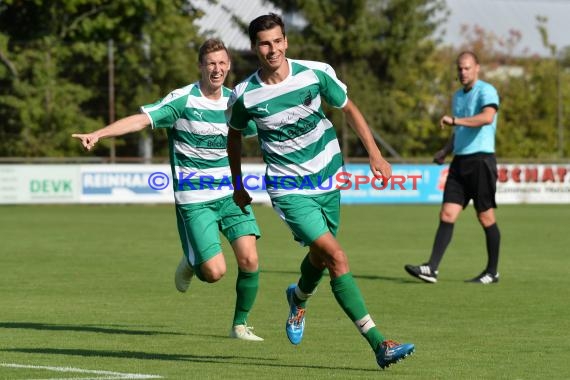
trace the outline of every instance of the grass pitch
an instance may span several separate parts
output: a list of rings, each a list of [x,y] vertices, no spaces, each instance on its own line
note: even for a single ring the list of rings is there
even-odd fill
[[[486,261],[484,236],[471,207],[464,212],[456,225],[454,237],[440,268],[439,282],[434,285],[421,283],[408,276],[403,269],[404,263],[418,264],[428,259],[437,223],[439,206],[344,206],[339,240],[350,257],[351,267],[378,327],[390,339],[416,343],[416,354],[383,372],[378,368],[371,350],[334,300],[326,279],[308,305],[306,334],[301,346],[290,346],[283,329],[288,310],[283,290],[297,280],[299,264],[306,251],[292,241],[289,231],[269,207],[255,206],[263,236],[258,245],[262,270],[260,291],[249,321],[265,342],[242,342],[227,338],[233,313],[236,264],[228,244],[224,244],[228,269],[226,277],[214,285],[193,280],[188,294],[179,294],[173,286],[173,274],[181,253],[172,206],[85,206],[1,206],[0,214],[0,379],[97,379],[148,378],[152,375],[170,379],[358,379],[363,378],[426,379],[570,379],[570,327],[568,294],[570,287],[570,205],[502,205],[496,212],[503,237],[500,264],[501,281],[498,285],[484,286],[462,283],[482,271]]]

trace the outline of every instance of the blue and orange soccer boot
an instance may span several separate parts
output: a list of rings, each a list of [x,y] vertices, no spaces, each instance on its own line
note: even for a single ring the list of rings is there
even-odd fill
[[[289,340],[292,344],[297,345],[301,342],[303,336],[305,324],[305,320],[304,316],[305,312],[305,308],[300,307],[295,304],[293,299],[296,286],[296,284],[291,284],[286,290],[286,295],[289,306],[289,313],[288,318],[286,322],[286,333]]]
[[[379,366],[383,369],[388,368],[392,364],[404,359],[413,353],[415,349],[414,345],[410,343],[401,344],[392,340],[386,340],[381,343],[376,352],[376,359]]]

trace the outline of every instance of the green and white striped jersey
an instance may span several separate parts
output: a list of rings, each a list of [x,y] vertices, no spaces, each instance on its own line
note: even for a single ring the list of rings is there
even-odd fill
[[[227,135],[228,129],[224,112],[226,108],[231,90],[222,86],[222,96],[217,100],[209,99],[202,95],[198,81],[185,87],[173,91],[158,102],[141,107],[142,112],[148,115],[151,120],[153,128],[168,128],[169,151],[175,200],[177,204],[197,203],[215,200],[232,194],[231,177],[227,155]]]
[[[330,180],[334,185],[336,176],[343,170],[343,160],[336,134],[333,125],[326,117],[322,107],[322,100],[334,107],[341,108],[345,106],[348,100],[346,86],[337,78],[334,70],[330,65],[320,62],[288,59],[291,74],[280,83],[270,85],[263,83],[257,72],[236,86],[230,97],[226,114],[229,126],[238,130],[244,130],[251,119],[255,122],[263,157],[267,166],[265,179],[268,192],[271,198],[292,194],[313,194],[324,193],[337,189],[326,185]]]

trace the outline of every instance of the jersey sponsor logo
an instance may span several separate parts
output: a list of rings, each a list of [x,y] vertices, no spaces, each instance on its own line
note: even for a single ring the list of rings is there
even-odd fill
[[[225,137],[221,134],[217,135],[200,135],[196,136],[196,141],[195,148],[216,149],[225,149],[227,144]]]
[[[279,129],[280,132],[279,139],[280,142],[288,140],[298,138],[296,137],[302,136],[308,133],[312,130],[316,128],[316,123],[311,121],[310,122],[300,119],[296,124],[290,125],[285,126]]]

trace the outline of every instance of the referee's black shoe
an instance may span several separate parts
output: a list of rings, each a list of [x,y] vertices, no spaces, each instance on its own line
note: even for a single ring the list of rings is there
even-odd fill
[[[428,283],[436,283],[437,279],[438,271],[433,271],[429,265],[427,263],[417,266],[409,265],[405,265],[405,269],[410,275]]]
[[[470,283],[488,284],[497,283],[499,280],[499,273],[493,274],[485,272],[484,272],[472,279],[464,281]]]

